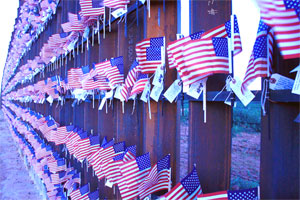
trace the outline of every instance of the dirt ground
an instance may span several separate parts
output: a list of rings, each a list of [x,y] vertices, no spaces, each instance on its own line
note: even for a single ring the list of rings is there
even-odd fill
[[[9,131],[7,123],[4,118],[1,109],[0,112],[0,133],[1,137],[0,144],[0,200],[39,200],[43,198],[40,196],[38,191],[30,177],[29,172],[26,170],[23,159],[20,156]]]
[[[242,189],[252,187],[256,187],[259,181],[260,156],[260,133],[247,133],[241,132],[237,137],[233,137],[232,142],[232,165],[231,178],[232,186],[231,184],[232,189]]]

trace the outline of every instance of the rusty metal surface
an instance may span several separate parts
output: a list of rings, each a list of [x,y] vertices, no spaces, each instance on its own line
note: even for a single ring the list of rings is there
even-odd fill
[[[299,150],[299,138],[300,128],[299,123],[293,122],[299,113],[300,109],[300,100],[298,96],[298,101],[290,102],[289,96],[285,96],[285,93],[279,91],[274,92],[271,91],[271,98],[277,93],[278,98],[276,102],[272,101],[268,101],[266,106],[267,108],[267,115],[262,117],[261,149],[260,183],[261,187],[261,197],[264,199],[299,199]],[[299,59],[283,60],[277,48],[275,49],[273,69],[275,73],[279,73],[284,76],[295,79],[295,73],[288,73],[294,68],[299,65]],[[297,98],[293,96],[292,100]]]
[[[204,193],[212,192],[229,189],[230,181],[231,151],[231,121],[232,119],[230,107],[221,102],[207,102],[207,123],[203,123],[203,114],[202,103],[198,102],[190,102],[189,111],[189,165],[190,171],[194,163],[196,165],[200,180],[201,185]],[[191,6],[191,33],[203,30],[206,31],[227,21],[230,19],[231,11],[231,1],[206,1],[192,1]],[[208,79],[207,86],[207,91],[220,91],[225,84],[226,75],[214,75]],[[210,14],[211,9],[219,11],[214,15]]]

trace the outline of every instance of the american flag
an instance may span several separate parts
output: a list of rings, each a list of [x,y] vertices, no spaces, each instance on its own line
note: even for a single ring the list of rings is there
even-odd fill
[[[123,163],[123,158],[125,153],[121,153],[121,154],[115,156],[112,160],[108,161],[107,166],[107,170],[104,171],[105,175],[105,176],[111,183],[116,184],[119,179],[121,179],[122,175],[121,174],[120,165],[124,164]]]
[[[120,91],[122,97],[126,102],[130,96],[131,91],[132,87],[129,87],[129,88],[124,84],[123,84],[121,89],[121,93]]]
[[[105,12],[104,4],[103,0],[80,0],[80,5],[82,14],[85,16],[96,16],[103,15]]]
[[[109,90],[111,89],[109,85],[109,81],[106,77],[99,75],[95,75],[97,76],[93,77],[93,79],[97,87],[97,89],[104,90]]]
[[[82,76],[82,72],[81,68],[70,68],[72,69],[68,70],[68,84],[70,88],[81,88],[81,86],[80,77]]]
[[[90,157],[90,164],[92,165],[95,172],[95,173],[99,179],[102,178],[103,174],[101,167],[101,160],[103,159],[102,156],[102,151],[108,152],[112,152],[113,150],[112,146],[114,145],[114,139],[113,139],[108,142],[104,143],[106,144],[101,145],[101,148],[97,151],[93,153],[92,154]]]
[[[79,14],[74,14],[69,12],[68,15],[69,22],[71,23],[71,29],[72,31],[76,31],[83,32],[85,28],[84,28],[82,23],[81,22],[81,18]]]
[[[109,173],[110,169],[109,163],[113,158],[115,156],[124,152],[125,150],[125,142],[119,142],[119,143],[112,145],[114,146],[110,146],[107,148],[103,148],[102,152],[101,150],[100,153],[100,161],[97,165],[98,169],[97,167],[98,172],[97,175],[99,180],[100,180],[106,176]],[[100,171],[99,169],[100,166]]]
[[[138,196],[138,189],[140,184],[142,183],[149,173],[151,166],[150,155],[151,154],[147,153],[143,155],[138,157],[137,158],[127,162],[124,162],[124,164],[120,166],[121,172],[123,177],[122,178],[118,184],[122,199],[132,199]]]
[[[183,54],[182,49],[186,42],[188,42],[192,40],[200,39],[202,34],[205,32],[203,31],[199,31],[201,32],[197,32],[185,37],[169,43],[167,49],[168,53],[169,67],[171,69],[176,67],[179,74],[181,72],[180,67],[184,62],[183,58]]]
[[[98,200],[99,198],[99,190],[95,190],[95,191],[88,194],[88,199],[91,200]]]
[[[123,163],[136,158],[136,147],[135,145],[133,146],[127,147],[125,152],[114,156],[110,163],[108,165],[108,169],[110,169],[105,172],[105,175],[110,181],[111,182],[115,184],[117,181],[121,179],[121,174],[120,167]]]
[[[262,20],[268,25],[274,28],[275,36],[277,42],[284,59],[300,58],[300,31],[299,33],[300,27],[300,0],[258,0],[258,4],[260,8]]]
[[[126,5],[130,3],[130,0],[104,0],[104,6],[107,7],[111,8],[118,9],[122,8],[125,9]]]
[[[105,70],[105,75],[108,79],[112,86],[119,85],[117,84],[122,84],[124,81],[124,69],[123,56],[118,57],[110,59],[111,64],[112,65]]]
[[[151,38],[145,39],[136,44],[136,50],[137,60],[140,66],[141,72],[144,73],[153,73],[156,71],[157,67],[163,64],[163,57],[164,53],[163,52],[165,48],[165,37],[159,37],[155,38]]]
[[[219,38],[215,37],[217,38],[212,38],[189,41],[184,47],[183,51],[185,62],[186,67],[183,73],[182,80],[184,85],[189,85],[202,79],[210,75],[218,73],[229,73],[228,45],[228,41],[227,38]]]
[[[274,37],[273,32],[268,25],[267,25],[262,21],[260,21],[258,29],[256,41],[255,41],[252,53],[250,57],[250,60],[248,64],[247,69],[242,85],[242,92],[244,92],[247,87],[258,77],[267,77],[268,75],[268,70],[271,71],[272,65],[273,47],[273,43]]]
[[[105,73],[106,69],[112,67],[110,60],[108,60],[106,61],[95,64],[94,63],[94,67],[96,71],[98,74],[98,75],[105,76]]]
[[[164,197],[167,199],[194,199],[198,196],[197,195],[202,193],[202,191],[198,175],[195,167],[194,167],[191,173],[186,176],[182,181],[177,184],[176,184],[174,188],[163,196]]]
[[[139,193],[140,199],[144,199],[148,195],[161,190],[166,190],[170,189],[171,183],[171,176],[170,159],[170,155],[166,156],[160,160],[159,160],[155,166],[153,166],[148,175],[139,187]]]
[[[90,136],[89,141],[90,139],[90,143],[89,152],[87,156],[87,159],[88,163],[91,163],[92,160],[91,160],[93,153],[97,152],[100,148],[100,139],[98,135],[96,136]]]
[[[127,147],[125,153],[123,157],[123,161],[126,162],[136,158],[136,150],[137,152],[136,148],[136,145],[131,146]]]
[[[227,191],[221,191],[219,192],[210,193],[204,194],[199,194],[197,197],[198,200],[227,200],[228,198]]]
[[[69,33],[67,32],[72,32],[72,27],[71,22],[67,22],[62,24],[61,25],[61,26],[64,32]]]
[[[82,130],[79,130],[75,128],[72,132],[70,132],[66,139],[66,146],[69,152],[69,153],[73,155],[74,154],[77,143],[77,142],[80,138],[80,134],[82,133]]]
[[[60,172],[54,174],[51,174],[51,179],[53,184],[59,184],[66,181],[66,172],[64,171]]]
[[[206,32],[200,37],[204,39],[215,37],[217,37],[232,38],[231,29],[231,20],[228,21],[224,24],[220,25]],[[233,16],[234,20],[234,23],[233,21],[234,26],[233,28],[234,32],[233,36],[234,44],[233,51],[234,49],[234,55],[236,55],[242,51],[242,47],[239,29],[238,22],[236,15]]]
[[[204,194],[199,194],[197,197],[198,200],[236,200],[240,199],[247,200],[258,200],[259,198],[259,189],[257,186],[256,188],[246,189],[242,190],[224,191],[217,192]]]
[[[259,198],[259,190],[258,192],[259,188],[257,187],[255,188],[247,189],[234,191],[233,189],[233,191],[229,190],[227,193],[228,195],[228,199],[231,200],[243,199],[244,200],[258,200]]]
[[[89,188],[89,184],[87,184],[78,189],[71,192],[70,194],[71,200],[88,200]]]
[[[49,170],[50,172],[55,173],[59,172],[60,171],[65,171],[67,167],[66,166],[65,159],[61,158],[56,161],[52,162],[48,164]]]
[[[89,152],[90,144],[90,139],[87,135],[87,132],[84,132],[84,133],[80,135],[80,138],[77,143],[77,148],[76,146],[75,152],[74,154],[77,159],[81,162],[83,162],[83,161],[87,156]]]
[[[84,84],[84,82],[91,78],[90,74],[90,70],[88,65],[86,66],[84,66],[81,68],[82,72],[80,79],[81,83]]]
[[[137,80],[134,85],[131,91],[130,97],[131,96],[135,94],[139,94],[139,93],[143,92],[144,89],[148,81],[149,81],[148,76],[149,75],[145,74],[140,73],[138,76]]]
[[[59,127],[58,126],[55,140],[55,144],[57,145],[64,144],[65,142],[65,140],[67,136],[69,133],[70,132],[74,129],[74,126],[61,126],[63,127]]]
[[[125,80],[125,84],[127,88],[129,88],[133,86],[137,79],[137,76],[140,71],[138,62],[136,61],[134,61],[131,66],[128,73],[126,78]]]

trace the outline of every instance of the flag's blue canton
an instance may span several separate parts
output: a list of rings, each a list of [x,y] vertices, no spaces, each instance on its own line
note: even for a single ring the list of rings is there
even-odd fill
[[[67,133],[68,132],[72,132],[70,131],[74,130],[74,126],[72,125],[68,125],[70,126],[66,126]]]
[[[47,122],[47,126],[50,127],[54,125],[56,123],[52,120],[51,120]]]
[[[182,185],[189,195],[191,195],[200,185],[200,183],[197,172],[195,166],[193,170],[193,171],[182,180],[181,183]]]
[[[212,42],[214,47],[216,56],[224,57],[228,57],[228,43],[227,38],[222,38],[214,37],[216,38],[212,38]]]
[[[153,47],[159,47],[164,46],[164,37],[159,37],[157,38],[150,38],[150,46]]]
[[[89,185],[87,184],[83,186],[80,188],[80,191],[81,195],[87,194],[89,191]]]
[[[261,58],[267,58],[267,36],[262,36],[258,38],[257,38],[255,42],[253,51],[254,57],[254,59]]]
[[[68,36],[68,33],[63,32],[61,33],[60,34],[60,38],[64,38]]]
[[[47,151],[52,151],[52,147],[49,145],[47,145],[46,148]]]
[[[234,191],[228,191],[228,199],[233,200],[241,200],[239,199],[248,200],[257,200],[258,198],[258,189],[256,188],[251,188],[253,189],[249,189]]]
[[[82,69],[83,74],[88,74],[90,72],[89,67],[90,66],[84,66],[80,69]]]
[[[77,14],[78,21],[81,21],[81,17],[80,14]]]
[[[118,57],[111,59],[111,65],[113,66],[117,66],[118,70],[119,68],[120,74],[124,74],[124,67],[123,56],[119,56],[121,57]]]
[[[165,169],[169,169],[170,167],[170,155],[168,155],[166,156],[157,162],[157,171],[159,172]]]
[[[72,179],[80,178],[80,173],[78,173],[74,175],[73,174]]]
[[[65,165],[65,160],[63,159],[59,159],[58,161],[57,159],[57,164],[58,166],[62,166]]]
[[[205,32],[203,31],[199,31],[201,32],[197,32],[190,35],[191,40],[194,40],[201,39],[201,35]]]
[[[68,84],[68,81],[67,76],[64,80],[65,83]]]
[[[100,145],[100,137],[98,136],[91,136],[90,139],[90,145]]]
[[[152,61],[161,60],[161,47],[149,47],[147,48],[146,49],[146,57],[148,61]]]
[[[115,153],[121,152],[125,151],[125,142],[121,142],[119,143],[113,145],[113,146]]]
[[[64,171],[60,172],[59,173],[59,178],[63,178],[66,174],[66,172]]]
[[[78,183],[74,183],[76,184],[73,184],[72,189],[73,187],[73,191],[77,190],[79,188],[79,184]]]
[[[286,9],[295,9],[295,11],[300,21],[300,0],[284,0],[284,2]]]
[[[118,155],[113,158],[114,162],[115,161],[123,160],[125,153],[122,153]]]
[[[92,0],[92,7],[95,8],[100,8],[104,6],[103,1],[104,0]]]
[[[89,194],[88,193],[89,200],[95,200],[99,199],[99,191],[97,190],[93,192]]]
[[[147,76],[149,75],[145,74],[140,73],[138,76],[137,80],[139,80],[144,79],[149,77]]]
[[[88,137],[88,136],[87,132],[84,132],[79,135],[80,137],[80,139],[84,139]]]
[[[136,158],[136,161],[140,171],[142,171],[146,169],[151,167],[150,154],[148,153],[146,154],[145,154]]]
[[[228,37],[231,38],[231,20],[230,20],[225,23],[225,27]],[[238,23],[236,15],[234,15],[234,33],[239,33],[239,30]]]
[[[102,147],[107,143],[107,139],[106,135],[103,139],[102,144],[101,142],[101,147]]]
[[[126,154],[129,150],[135,157],[136,155],[136,145],[131,146],[127,147],[126,152]]]
[[[258,29],[257,33],[259,33],[265,31],[266,31],[266,34],[270,29],[270,27],[261,20],[260,20]]]
[[[76,174],[76,170],[75,169],[73,170],[68,172],[67,175],[75,175]]]
[[[109,147],[113,145],[114,145],[114,140],[113,139],[111,140],[102,146],[104,149]]]
[[[57,76],[52,76],[51,79],[52,83],[53,82],[57,81]]]
[[[137,61],[134,61],[131,66],[129,71],[130,71],[139,65]]]

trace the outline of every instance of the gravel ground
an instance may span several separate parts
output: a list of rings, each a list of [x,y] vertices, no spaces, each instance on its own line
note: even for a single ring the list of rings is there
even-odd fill
[[[26,169],[23,159],[21,157],[8,129],[8,125],[5,119],[4,119],[2,111],[0,109],[0,132],[1,136],[0,145],[0,200],[18,200],[22,199],[31,200],[38,200],[42,199],[34,183],[31,179],[29,173]]]

